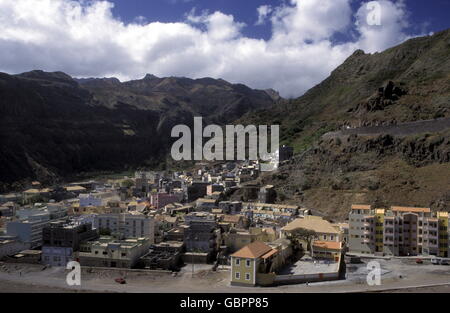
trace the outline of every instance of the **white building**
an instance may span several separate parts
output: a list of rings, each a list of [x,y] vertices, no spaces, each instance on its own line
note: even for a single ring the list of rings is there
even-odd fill
[[[80,250],[77,254],[79,261],[82,266],[106,267],[119,268],[132,268],[138,262],[139,258],[147,253],[151,244],[149,238],[132,238],[125,240],[117,240],[111,237],[102,237],[97,241],[92,241],[84,243],[80,246]]]
[[[42,248],[42,260],[43,264],[59,267],[65,267],[69,262],[73,260],[73,249],[70,247],[49,247],[45,246],[43,247]]]
[[[16,254],[20,252],[21,251],[29,249],[29,244],[24,243],[20,241],[13,239],[7,239],[5,240],[0,240],[0,259],[6,256],[11,256]]]
[[[7,223],[7,236],[16,236],[20,241],[29,245],[31,249],[42,246],[42,232],[43,228],[49,224],[50,220],[27,220],[23,221],[15,221]]]
[[[80,207],[88,207],[93,206],[95,207],[102,206],[102,197],[101,199],[100,195],[92,194],[81,194],[80,193],[79,198]]]
[[[110,214],[102,214],[95,217],[94,224],[95,228],[99,230],[109,230],[112,234],[116,234],[122,237],[128,238],[132,238],[143,237],[149,238],[151,243],[154,243],[155,223],[154,218],[142,214],[134,213],[136,214],[128,213],[119,213],[115,214],[114,213]]]

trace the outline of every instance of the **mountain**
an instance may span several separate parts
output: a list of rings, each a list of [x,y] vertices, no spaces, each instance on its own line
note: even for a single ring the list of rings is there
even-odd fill
[[[346,216],[351,203],[367,203],[375,205],[415,205],[450,210],[450,29],[427,37],[415,38],[381,53],[367,54],[360,50],[355,52],[324,81],[310,90],[303,96],[267,110],[244,116],[238,121],[247,124],[280,124],[281,142],[294,146],[298,155],[294,161],[280,169],[278,173],[267,175],[261,179],[267,183],[272,183],[282,190],[280,199],[288,201],[300,201],[305,205],[322,210],[325,215],[342,218]]]
[[[117,171],[146,166],[158,166],[165,160],[171,142],[170,133],[173,126],[179,124],[192,125],[194,116],[203,116],[206,123],[226,124],[251,111],[270,107],[275,104],[274,92],[250,89],[246,86],[209,78],[193,79],[173,77],[161,78],[149,75],[142,79],[122,83],[117,78],[89,79],[75,79],[61,72],[49,73],[40,70],[16,75],[0,74],[0,141],[2,148],[0,152],[1,190],[7,190],[35,179],[50,183],[58,179],[81,173],[105,171]]]

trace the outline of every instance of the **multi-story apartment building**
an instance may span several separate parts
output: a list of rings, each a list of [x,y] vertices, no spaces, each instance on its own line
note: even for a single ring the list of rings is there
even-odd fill
[[[353,205],[349,217],[349,253],[372,254],[379,254],[401,256],[426,255],[432,255],[448,257],[449,246],[448,241],[449,236],[448,227],[448,213],[444,212],[432,213],[430,208],[400,207],[394,206],[389,209],[373,209],[368,205]]]
[[[447,212],[438,212],[437,217],[438,217],[439,235],[439,256],[442,257],[449,257],[450,251],[450,240],[449,217],[449,213]]]
[[[149,252],[149,248],[151,244],[149,238],[130,238],[126,240],[117,240],[111,237],[102,237],[97,241],[91,241],[81,244],[79,253],[76,256],[82,266],[104,267],[123,268],[130,268],[134,267],[142,256]]]
[[[155,223],[154,218],[143,214],[119,213],[113,213],[109,214],[103,214],[96,216],[94,223],[96,229],[101,230],[108,230],[113,235],[125,238],[134,238],[145,237],[150,239],[150,243],[154,243]]]
[[[159,209],[164,207],[169,204],[179,202],[183,199],[183,194],[179,194],[159,193],[155,193],[150,195],[150,204],[156,208]]]
[[[42,259],[43,263],[47,265],[58,266],[65,266],[69,261],[73,260],[73,253],[79,250],[79,247],[82,242],[96,239],[98,236],[96,229],[92,229],[92,224],[78,224],[73,221],[60,221],[56,222],[53,222],[43,228],[43,236]]]
[[[40,220],[33,220],[13,221],[7,223],[7,236],[14,236],[18,238],[18,240],[29,245],[30,249],[33,249],[42,246],[43,239],[43,228],[49,224],[50,220],[46,219]]]

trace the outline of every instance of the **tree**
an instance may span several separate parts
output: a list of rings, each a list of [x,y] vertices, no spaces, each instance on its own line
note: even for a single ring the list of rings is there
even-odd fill
[[[297,246],[297,247],[302,246],[302,242],[306,242],[307,245],[306,250],[311,252],[312,241],[316,236],[317,235],[315,231],[301,228],[292,231],[288,233],[287,238],[293,243],[294,247]]]

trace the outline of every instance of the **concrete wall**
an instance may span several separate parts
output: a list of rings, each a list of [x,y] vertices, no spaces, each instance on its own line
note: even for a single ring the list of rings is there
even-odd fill
[[[319,274],[321,273],[314,274],[294,275],[277,275],[274,280],[274,284],[276,285],[289,284],[296,284],[310,282],[314,282],[327,281],[338,280],[339,278],[339,272],[336,272],[332,273]]]

